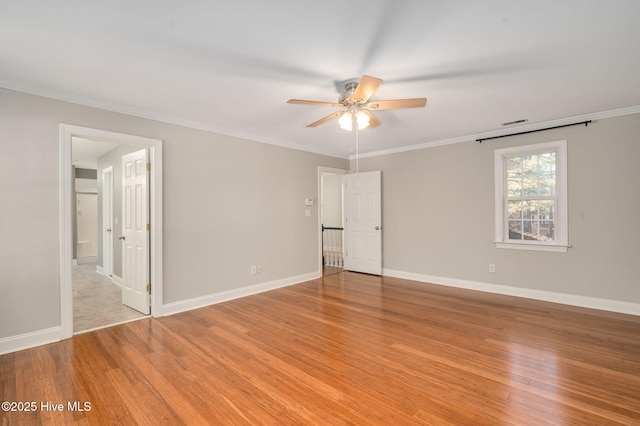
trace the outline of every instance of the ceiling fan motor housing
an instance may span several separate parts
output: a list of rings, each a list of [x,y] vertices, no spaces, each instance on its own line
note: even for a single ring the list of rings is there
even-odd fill
[[[342,93],[339,98],[339,103],[344,105],[347,106],[348,102],[345,102],[350,99],[354,93],[358,85],[358,82],[350,82],[345,84],[345,92]]]

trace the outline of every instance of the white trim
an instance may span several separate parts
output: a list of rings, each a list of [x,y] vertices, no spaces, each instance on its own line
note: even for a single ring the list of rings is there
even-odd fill
[[[76,104],[127,115],[172,124],[183,127],[200,130],[247,140],[308,152],[340,158],[347,158],[329,153],[325,150],[296,143],[278,140],[237,130],[219,127],[204,123],[192,121],[148,111],[133,107],[112,103],[99,99],[76,95],[52,89],[32,86],[5,80],[0,80],[0,88],[6,89]]]
[[[72,192],[71,159],[71,137],[75,136],[94,140],[111,142],[149,148],[149,160],[152,169],[150,175],[150,215],[151,229],[150,233],[151,245],[150,255],[152,292],[151,297],[152,316],[157,316],[161,312],[163,285],[162,260],[163,252],[162,187],[162,141],[155,139],[65,124],[61,123],[60,128],[59,146],[60,178],[60,286],[61,339],[73,337],[72,276],[71,272],[72,258],[72,240],[71,233],[72,207],[71,196]]]
[[[19,335],[2,338],[0,340],[0,355],[18,351],[38,346],[57,342],[61,340],[61,326],[57,326],[51,328],[40,330]]]
[[[497,248],[560,252],[566,252],[569,246],[568,239],[568,202],[567,169],[568,165],[566,140],[557,141],[497,149],[494,151],[495,217],[495,240]],[[506,157],[521,154],[532,154],[543,153],[552,151],[556,152],[556,214],[554,219],[555,229],[555,241],[547,243],[538,241],[520,241],[508,239],[506,211],[507,210],[505,202],[507,190],[505,176],[505,167]]]
[[[405,152],[425,149],[454,144],[475,141],[478,139],[487,138],[498,136],[507,136],[515,133],[546,129],[547,128],[586,121],[590,120],[594,121],[602,119],[612,118],[636,114],[640,114],[640,105],[635,106],[598,112],[576,116],[518,126],[510,127],[507,129],[496,130],[447,139],[427,142],[418,144],[366,153],[359,153],[359,158],[364,158],[375,157]],[[348,159],[355,161],[356,155],[350,155]]]
[[[73,225],[72,219],[75,212],[72,196],[74,190],[72,168],[72,145],[70,128],[61,125],[59,129],[59,179],[60,183],[59,196],[59,216],[60,224],[59,229],[60,267],[60,333],[59,338],[67,338],[73,336],[73,305],[72,282],[72,266],[78,266],[77,259],[73,259],[73,239],[72,235]]]
[[[104,275],[104,271],[102,266],[98,265],[96,265],[96,273],[100,275]]]
[[[295,276],[244,287],[180,301],[166,304],[162,306],[162,315],[170,315],[215,304],[272,290],[320,278],[322,274],[321,270],[314,272]]]
[[[538,244],[534,242],[525,241],[519,242],[508,242],[496,241],[495,244],[496,248],[503,249],[513,249],[520,250],[541,251],[565,253],[572,246],[564,245],[554,245],[548,244],[546,245]]]
[[[112,103],[102,100],[72,94],[47,88],[33,86],[8,80],[0,80],[0,88],[16,91],[114,112],[176,125],[264,143],[287,148],[345,159],[353,160],[357,157],[353,155],[343,156],[317,148],[290,142],[282,141],[231,129],[221,128],[207,124],[191,121]],[[484,132],[458,137],[427,142],[396,148],[365,153],[359,153],[359,158],[375,157],[392,154],[472,141],[483,138],[498,136],[509,135],[513,133],[536,130],[584,121],[611,118],[640,113],[640,105],[604,111],[518,126]]]
[[[383,269],[383,275],[386,276],[458,288],[480,291],[490,293],[526,298],[543,301],[574,306],[620,313],[640,316],[640,303],[635,303],[577,295],[539,290],[534,289],[493,284],[481,282],[413,273],[388,269]]]
[[[122,278],[116,275],[112,275],[111,279],[114,284],[120,287],[122,287]]]

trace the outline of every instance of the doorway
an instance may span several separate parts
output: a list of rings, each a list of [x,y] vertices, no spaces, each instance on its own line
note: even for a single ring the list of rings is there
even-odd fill
[[[319,203],[320,207],[319,217],[320,265],[320,270],[323,276],[332,275],[343,271],[344,250],[343,249],[343,209],[342,176],[348,172],[347,170],[324,167],[319,167],[318,182]]]
[[[123,273],[126,269],[122,260],[124,242],[116,238],[125,234],[124,224],[128,222],[124,215],[125,208],[123,203],[125,174],[124,159],[133,152],[143,152],[143,164],[137,168],[146,177],[146,148],[141,150],[136,146],[72,137],[72,163],[74,167],[76,207],[76,235],[74,239],[76,259],[74,263],[72,277],[73,299],[73,328],[75,333],[82,332],[145,317],[150,313],[146,289],[148,273],[148,243],[135,253],[142,253],[146,256],[136,256],[144,265],[139,276],[145,280],[141,287],[144,292],[141,303],[134,306],[125,298],[131,278]],[[137,195],[144,203],[144,217],[147,211],[144,200],[148,199],[148,185],[144,185]],[[114,200],[114,188],[119,199]],[[144,228],[145,240],[147,232]]]
[[[155,225],[149,229],[149,256],[150,262],[149,275],[153,290],[150,296],[151,312],[153,316],[161,316],[162,286],[162,270],[161,266],[162,248],[162,141],[158,140],[82,127],[60,124],[60,205],[61,211],[60,236],[61,262],[60,266],[61,298],[61,338],[72,337],[74,332],[74,275],[93,278],[100,277],[104,284],[117,280],[118,256],[113,249],[109,258],[108,242],[102,240],[110,239],[107,234],[114,236],[119,217],[118,209],[113,207],[117,198],[118,178],[114,176],[114,169],[104,168],[98,180],[101,184],[107,183],[107,192],[111,192],[106,202],[98,210],[101,217],[98,234],[102,237],[99,246],[101,262],[101,268],[96,264],[93,269],[75,270],[80,265],[74,266],[74,252],[76,248],[73,236],[75,209],[73,209],[75,195],[72,168],[73,157],[72,152],[73,138],[82,138],[94,141],[111,143],[119,147],[128,147],[132,150],[148,150],[150,171],[149,176],[149,223]],[[112,218],[105,216],[104,212],[110,202],[112,206]],[[105,263],[105,252],[107,259]]]

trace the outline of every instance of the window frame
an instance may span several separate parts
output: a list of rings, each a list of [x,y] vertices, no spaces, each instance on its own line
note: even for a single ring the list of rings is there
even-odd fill
[[[498,149],[494,150],[495,172],[495,242],[497,248],[560,252],[566,252],[569,246],[568,239],[568,213],[567,164],[567,140],[560,140],[551,142],[527,145]],[[506,159],[509,157],[529,155],[535,155],[554,152],[556,160],[555,168],[556,172],[556,213],[554,219],[554,241],[510,240],[508,229]]]

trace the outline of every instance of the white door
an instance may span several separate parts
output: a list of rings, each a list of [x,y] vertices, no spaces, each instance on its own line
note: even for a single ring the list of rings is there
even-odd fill
[[[102,181],[102,208],[103,264],[103,274],[109,276],[113,276],[113,189],[113,167],[109,167],[103,170]]]
[[[122,273],[122,303],[145,314],[150,314],[150,299],[147,287],[149,280],[149,233],[147,228],[148,220],[148,189],[147,149],[122,156],[122,192],[123,196],[122,235],[119,237],[122,243],[123,260]]]
[[[381,171],[365,172],[366,173],[348,174],[343,176],[344,204],[344,226],[345,246],[344,269],[347,270],[379,275],[382,273],[381,262],[382,255],[381,238],[382,231],[381,214]]]

